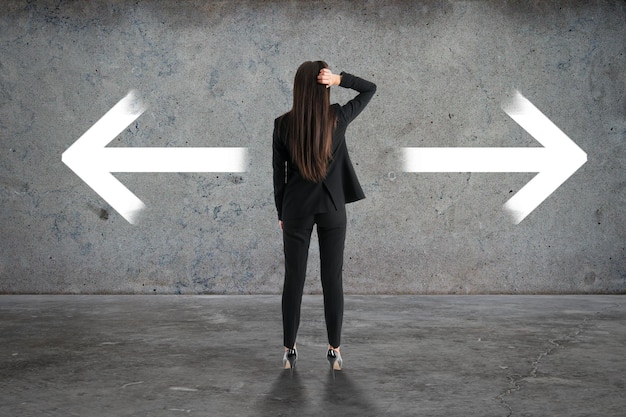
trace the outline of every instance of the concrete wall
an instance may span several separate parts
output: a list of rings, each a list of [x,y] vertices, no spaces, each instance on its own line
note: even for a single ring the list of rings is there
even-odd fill
[[[292,80],[297,66],[306,59],[325,59],[335,71],[349,71],[378,83],[378,92],[368,108],[349,129],[349,149],[368,199],[349,206],[349,227],[345,265],[345,289],[351,293],[617,293],[626,292],[626,7],[624,1],[279,1],[116,1],[103,2],[55,1],[5,1],[0,11],[0,293],[280,293],[282,284],[282,241],[275,215],[271,182],[271,138],[273,118],[290,109]],[[61,154],[133,88],[142,96],[147,110],[109,145],[115,147],[247,147],[250,153],[246,171],[241,173],[120,173],[114,175],[148,206],[137,224],[131,224],[61,161]],[[502,103],[517,89],[586,152],[589,160],[518,225],[511,222],[501,206],[536,174],[532,173],[403,173],[402,147],[533,147],[542,146],[502,110]],[[320,291],[316,245],[312,243],[307,292]],[[334,88],[333,99],[344,103],[353,94]]]

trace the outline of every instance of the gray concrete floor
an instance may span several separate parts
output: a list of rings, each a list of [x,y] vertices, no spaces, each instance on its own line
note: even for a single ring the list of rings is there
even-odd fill
[[[333,379],[325,359],[326,342],[321,296],[306,296],[303,303],[302,322],[298,341],[300,358],[294,374],[281,370],[282,345],[279,296],[0,296],[0,416],[12,416],[427,416],[624,416],[626,369],[626,297],[615,296],[347,296],[342,350],[346,367]]]

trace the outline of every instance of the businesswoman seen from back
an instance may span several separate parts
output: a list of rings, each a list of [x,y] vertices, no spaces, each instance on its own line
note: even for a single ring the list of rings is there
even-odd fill
[[[296,337],[300,320],[300,309],[305,279],[309,246],[313,226],[317,225],[319,244],[321,277],[324,299],[324,308],[328,339],[327,357],[333,370],[341,370],[340,340],[343,317],[343,298],[342,275],[344,245],[346,233],[346,217],[345,204],[365,198],[351,162],[345,142],[345,132],[347,127],[363,110],[375,93],[376,84],[347,73],[333,74],[324,61],[304,62],[298,69],[295,76],[292,109],[275,120],[273,136],[273,179],[275,202],[283,235],[285,263],[285,276],[282,300],[284,343],[285,348],[283,364],[286,369],[293,369],[297,358]],[[354,90],[360,93],[344,105],[330,104],[330,87],[336,85]]]

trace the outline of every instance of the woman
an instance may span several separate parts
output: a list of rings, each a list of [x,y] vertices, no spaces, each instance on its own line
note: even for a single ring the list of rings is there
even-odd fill
[[[359,200],[365,197],[351,163],[345,141],[345,129],[363,110],[375,93],[375,84],[347,73],[333,74],[324,61],[309,62],[302,63],[295,76],[293,108],[275,120],[273,136],[273,177],[275,201],[283,236],[285,263],[285,277],[282,300],[284,342],[285,350],[282,363],[286,369],[293,369],[297,358],[296,337],[300,320],[300,310],[305,278],[309,246],[313,225],[317,224],[320,253],[321,278],[323,290],[325,318],[329,343],[327,357],[333,370],[340,370],[342,366],[340,344],[343,310],[342,265],[346,228],[345,204]],[[335,85],[356,90],[359,94],[343,106],[330,103],[330,87]]]

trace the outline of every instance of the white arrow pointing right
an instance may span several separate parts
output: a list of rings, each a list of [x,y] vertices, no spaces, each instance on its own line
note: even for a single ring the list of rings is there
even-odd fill
[[[512,217],[514,223],[518,224],[537,207],[587,161],[587,154],[579,147],[526,98],[516,91],[511,101],[502,107],[505,112],[541,144],[544,148],[404,148],[404,171],[409,172],[538,172],[538,174],[504,204],[504,208]]]

